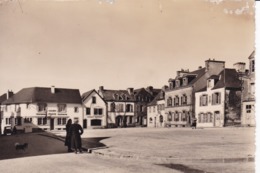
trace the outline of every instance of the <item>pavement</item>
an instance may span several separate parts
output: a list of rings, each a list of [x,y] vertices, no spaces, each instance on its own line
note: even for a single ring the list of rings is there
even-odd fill
[[[174,128],[121,128],[117,129],[100,129],[86,130],[82,136],[83,143],[83,147],[93,150],[91,154],[87,153],[81,154],[67,153],[63,141],[66,132],[58,131],[50,133],[34,134],[17,136],[16,138],[25,141],[33,139],[31,145],[25,153],[11,153],[10,156],[17,159],[5,159],[0,161],[0,171],[9,172],[86,172],[171,172],[202,173],[223,172],[227,173],[242,172],[248,173],[255,172],[255,160],[254,155],[255,151],[254,128],[212,128],[204,129]],[[5,145],[10,145],[16,141],[14,137],[0,137],[1,141],[0,146],[1,150]],[[12,151],[4,151],[0,150],[0,160],[3,153],[7,154]],[[43,144],[33,144],[33,140]],[[6,166],[15,163],[16,167]],[[48,150],[43,148],[49,148]]]

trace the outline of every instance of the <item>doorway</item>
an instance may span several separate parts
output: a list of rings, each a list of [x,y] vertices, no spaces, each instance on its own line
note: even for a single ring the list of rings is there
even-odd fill
[[[54,130],[54,118],[51,118],[50,121],[50,130]]]

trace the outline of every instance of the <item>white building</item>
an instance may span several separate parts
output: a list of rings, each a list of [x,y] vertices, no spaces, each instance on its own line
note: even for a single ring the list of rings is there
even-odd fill
[[[249,72],[242,76],[243,84],[242,106],[242,111],[241,124],[243,125],[250,126],[254,126],[256,125],[255,114],[255,51],[253,51],[253,52],[249,57]]]
[[[64,89],[52,87],[50,88],[36,87],[31,88],[24,88],[2,103],[4,109],[2,113],[2,129],[6,126],[15,126],[19,129],[34,128],[30,130],[36,129],[51,130],[61,130],[65,129],[65,126],[68,119],[72,119],[73,120],[78,119],[80,124],[82,124],[83,120],[82,102],[80,94],[78,89]]]
[[[226,126],[230,124],[233,125],[235,121],[240,119],[241,105],[240,107],[241,99],[241,83],[239,79],[239,76],[235,69],[225,69],[218,75],[214,75],[210,76],[207,80],[207,84],[206,88],[202,89],[202,90],[195,93],[195,113],[197,121],[197,127],[222,127]]]
[[[82,99],[84,108],[83,113],[84,111],[83,122],[83,127],[86,128],[99,128],[107,126],[107,105],[103,98],[97,93],[95,89],[92,90],[87,92],[82,95]]]
[[[147,123],[147,127],[165,127],[166,123],[168,122],[167,117],[165,113],[165,91],[166,90],[162,89],[153,100],[152,102],[148,104],[147,109],[147,118],[148,122]]]

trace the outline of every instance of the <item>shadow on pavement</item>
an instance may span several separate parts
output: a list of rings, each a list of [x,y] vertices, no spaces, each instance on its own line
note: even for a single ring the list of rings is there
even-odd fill
[[[180,171],[182,171],[184,173],[206,173],[205,171],[191,168],[182,164],[174,164],[170,163],[172,164],[155,164],[161,166],[162,166],[173,169]],[[211,172],[206,172],[209,173]]]
[[[0,136],[0,160],[24,157],[33,156],[45,155],[56,154],[67,153],[67,148],[64,144],[64,137],[60,137],[48,132],[39,132],[35,133],[32,133],[20,134],[8,136]],[[107,147],[103,144],[99,142],[108,137],[103,137],[101,138],[83,138],[82,140],[82,144],[83,150],[86,149],[96,148],[103,147]],[[28,143],[28,147],[24,150],[16,150],[15,147],[15,143],[21,143],[19,144]]]

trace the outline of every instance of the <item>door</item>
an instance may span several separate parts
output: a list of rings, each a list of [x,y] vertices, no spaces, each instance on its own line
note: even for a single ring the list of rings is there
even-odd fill
[[[50,130],[54,130],[54,118],[51,118],[50,121]]]
[[[117,116],[116,119],[116,124],[118,127],[122,125],[122,116]]]
[[[214,114],[214,126],[216,127],[220,127],[221,125],[220,116],[220,112],[219,111],[215,111]]]
[[[83,128],[87,128],[87,119],[84,119],[83,122]]]

